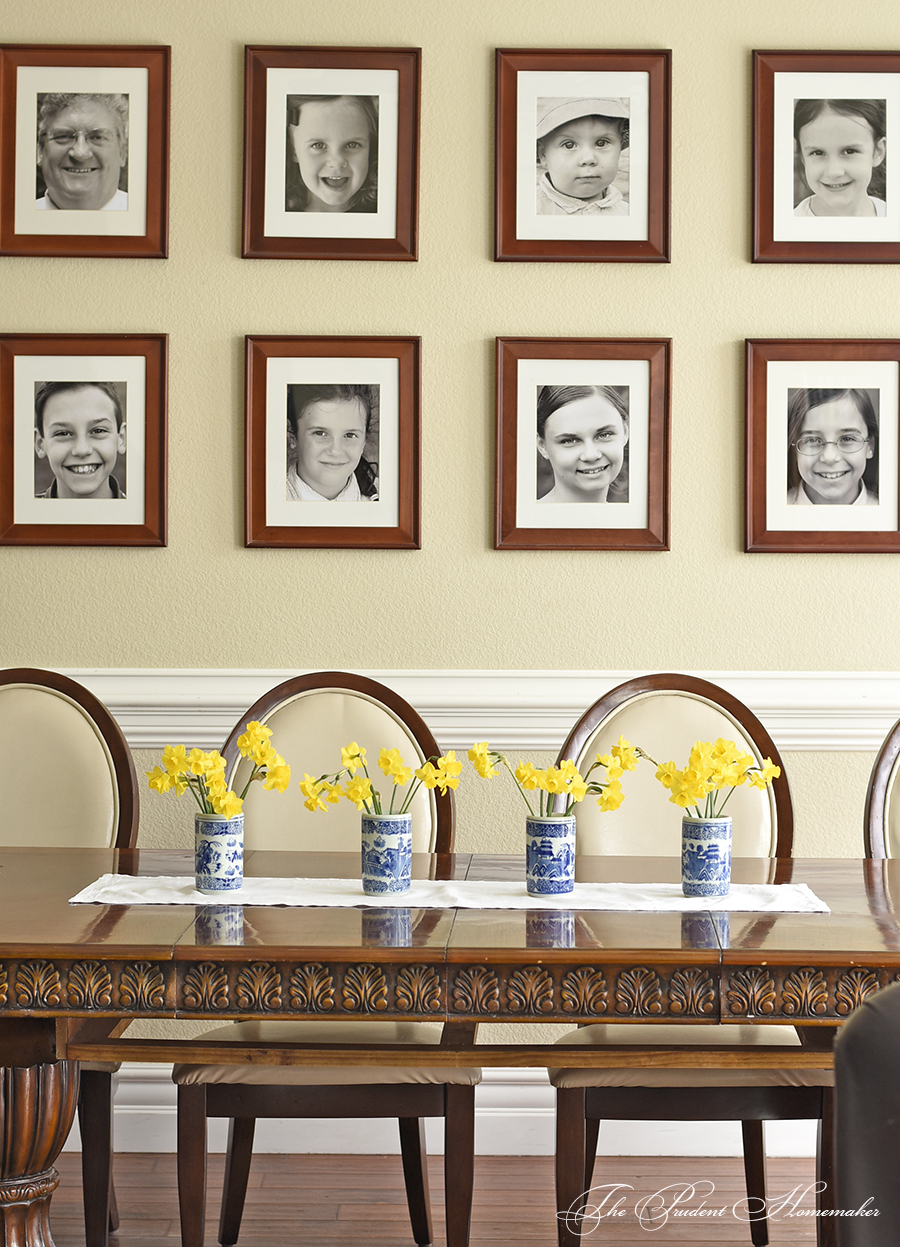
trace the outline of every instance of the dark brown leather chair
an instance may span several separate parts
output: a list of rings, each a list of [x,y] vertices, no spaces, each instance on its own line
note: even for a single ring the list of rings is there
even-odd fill
[[[839,1247],[895,1247],[900,1240],[900,1185],[896,1161],[900,1148],[900,983],[866,998],[840,1029],[834,1048],[835,1074],[835,1147],[836,1207],[843,1212],[872,1209],[871,1215],[842,1216],[837,1219]]]

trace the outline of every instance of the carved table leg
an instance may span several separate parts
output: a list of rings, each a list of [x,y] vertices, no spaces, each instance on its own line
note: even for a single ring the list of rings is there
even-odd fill
[[[54,1247],[49,1224],[50,1196],[60,1181],[53,1163],[63,1146],[72,1124],[77,1102],[79,1075],[77,1062],[61,1061],[53,1064],[0,1068],[0,1247]]]

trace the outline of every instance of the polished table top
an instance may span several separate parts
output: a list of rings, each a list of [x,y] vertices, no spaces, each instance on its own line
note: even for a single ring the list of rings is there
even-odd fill
[[[245,907],[230,935],[218,934],[211,907],[69,905],[68,899],[104,873],[190,874],[191,854],[154,851],[0,849],[0,1022],[29,1017],[100,1019],[148,1017],[438,1020],[456,1022],[510,1021],[777,1022],[837,1026],[867,994],[900,978],[900,924],[892,898],[900,896],[900,862],[824,859],[734,862],[734,882],[805,882],[830,908],[830,914],[692,913],[566,911],[563,915],[513,910],[415,910],[406,922],[369,908]],[[358,857],[350,853],[248,853],[246,875],[358,878]],[[676,858],[579,858],[576,875],[581,881],[676,882],[681,874]],[[459,855],[414,858],[414,874],[475,878],[521,878],[519,858]],[[90,1035],[84,1023],[69,1038]],[[142,1059],[160,1059],[148,1044]]]

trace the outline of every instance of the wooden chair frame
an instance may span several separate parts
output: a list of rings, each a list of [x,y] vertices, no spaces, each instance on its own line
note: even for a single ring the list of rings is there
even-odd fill
[[[900,755],[900,719],[893,726],[884,741],[873,765],[867,788],[864,812],[864,844],[866,857],[881,860],[891,857],[889,838],[889,823],[887,805],[887,798],[891,777]]]
[[[113,1073],[105,1069],[82,1069],[77,1110],[82,1142],[82,1170],[86,1247],[107,1247],[109,1231],[117,1230],[119,1223],[112,1173],[113,1161]],[[139,815],[139,797],[133,757],[120,727],[105,706],[85,687],[68,677],[52,671],[30,668],[12,668],[0,671],[0,686],[24,685],[61,693],[79,706],[92,721],[103,739],[112,759],[118,809],[118,822],[112,848],[133,848],[137,839]]]
[[[560,1247],[573,1247],[581,1241],[580,1221],[574,1213],[581,1195],[591,1187],[601,1120],[741,1120],[745,1174],[749,1204],[762,1213],[749,1223],[753,1247],[768,1244],[764,1135],[765,1120],[808,1119],[818,1120],[817,1178],[828,1183],[820,1207],[828,1208],[832,1199],[831,1164],[833,1125],[833,1095],[831,1087],[702,1087],[662,1087],[557,1088],[556,1181]],[[781,776],[773,782],[776,857],[791,857],[793,842],[793,811],[789,784],[781,755],[761,722],[742,702],[714,683],[676,672],[643,676],[624,682],[598,699],[572,728],[556,759],[577,758],[593,733],[612,712],[640,695],[675,691],[699,697],[723,708],[738,722],[762,755],[781,767]],[[818,1217],[817,1228],[819,1247],[832,1243],[833,1229],[828,1218]],[[797,1027],[802,1046],[813,1041]],[[786,1064],[790,1063],[790,1049],[786,1049]]]
[[[178,1179],[183,1247],[202,1247],[205,1227],[204,1211],[206,1180],[206,1118],[230,1117],[219,1238],[220,1244],[236,1244],[245,1201],[256,1117],[328,1118],[391,1117],[398,1118],[403,1169],[413,1236],[418,1245],[433,1242],[423,1118],[436,1115],[445,1119],[445,1189],[448,1247],[468,1247],[474,1168],[474,1085],[383,1083],[322,1086],[219,1084],[181,1084],[178,1088]],[[377,681],[356,674],[328,671],[290,678],[261,696],[240,719],[222,749],[230,775],[239,761],[237,742],[248,721],[266,721],[281,705],[305,693],[334,690],[356,693],[381,703],[405,724],[426,758],[442,752],[428,726],[404,699]],[[452,792],[435,792],[435,853],[448,854],[454,849],[455,809]],[[359,1053],[343,1059],[354,1064],[365,1064],[365,1049],[361,1044]],[[475,1027],[468,1028],[474,1043]]]
[[[265,722],[281,705],[303,694],[336,689],[358,694],[382,703],[405,724],[426,758],[443,753],[432,732],[412,706],[391,689],[370,678],[352,673],[323,671],[290,678],[263,694],[239,720],[222,749],[227,764],[225,773],[231,778],[240,759],[237,742],[248,721]],[[435,788],[435,853],[446,854],[452,852],[455,838],[455,805],[450,791],[443,794]]]

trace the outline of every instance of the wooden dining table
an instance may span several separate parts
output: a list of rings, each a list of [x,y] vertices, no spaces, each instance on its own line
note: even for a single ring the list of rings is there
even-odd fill
[[[387,909],[360,892],[360,907],[233,906],[224,895],[207,905],[71,904],[70,898],[102,875],[183,876],[192,873],[192,855],[173,851],[1,848],[0,870],[0,1246],[50,1247],[49,1200],[58,1180],[52,1165],[72,1125],[80,1060],[306,1063],[335,1065],[360,1050],[325,1044],[209,1045],[190,1039],[130,1039],[122,1034],[133,1019],[229,1020],[250,1018],[444,1021],[441,1046],[402,1047],[403,1064],[502,1066],[614,1066],[640,1058],[647,1065],[784,1065],[784,1048],[618,1047],[568,1049],[544,1042],[476,1043],[478,1023],[678,1022],[779,1023],[801,1026],[808,1043],[791,1051],[791,1065],[828,1066],[835,1029],[866,996],[900,979],[900,862],[826,859],[734,860],[733,882],[805,883],[830,908],[828,913],[732,911],[644,912],[572,909]],[[246,877],[359,879],[359,858],[352,854],[252,852],[245,859]],[[575,879],[581,882],[678,883],[681,863],[673,858],[577,858]],[[522,858],[458,854],[413,857],[416,878],[522,880]],[[397,1065],[398,1045],[366,1048],[366,1063]]]

